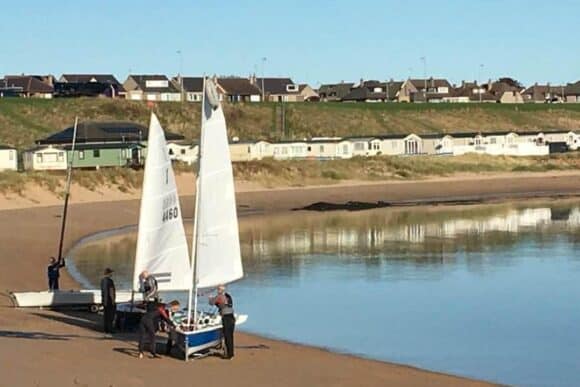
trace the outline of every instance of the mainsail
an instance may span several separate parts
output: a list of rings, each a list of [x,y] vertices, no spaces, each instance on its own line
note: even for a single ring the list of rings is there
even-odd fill
[[[229,151],[225,117],[217,95],[215,83],[210,79],[205,79],[202,113],[202,122],[199,152],[199,165],[196,200],[196,218],[192,257],[195,265],[195,287],[200,288],[214,287],[220,284],[234,281],[243,277],[243,271],[241,258],[234,184],[232,166]]]
[[[138,235],[133,282],[133,290],[139,290],[139,276],[142,271],[146,270],[157,279],[159,290],[188,290],[191,286],[191,272],[188,249],[174,175],[163,130],[155,114],[152,112],[149,129],[146,159],[138,229]]]

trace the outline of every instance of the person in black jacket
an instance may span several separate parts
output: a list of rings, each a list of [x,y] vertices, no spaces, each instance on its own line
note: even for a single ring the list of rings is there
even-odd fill
[[[115,315],[116,307],[116,295],[115,286],[113,281],[111,277],[113,272],[113,270],[109,268],[105,268],[104,275],[101,281],[101,291],[102,303],[104,310],[103,318],[104,332],[107,333],[113,333],[113,323]]]
[[[222,329],[225,345],[225,352],[224,359],[232,359],[234,355],[234,338],[235,320],[232,296],[226,292],[225,285],[219,285],[217,289],[217,296],[209,298],[209,303],[218,307],[222,322]]]
[[[153,358],[157,358],[159,357],[156,353],[156,334],[159,329],[161,321],[163,321],[173,327],[175,327],[175,323],[170,319],[170,314],[178,311],[180,305],[178,301],[174,300],[169,303],[167,308],[165,305],[157,305],[157,307],[150,311],[144,314],[140,321],[138,329],[139,337],[139,343],[138,347],[139,353],[138,357],[143,359],[143,354],[145,339],[148,339],[150,346],[150,351]]]
[[[55,257],[51,257],[47,268],[48,282],[49,291],[59,290],[59,280],[60,274],[59,272],[60,268],[64,267],[65,263],[64,259],[57,261]]]

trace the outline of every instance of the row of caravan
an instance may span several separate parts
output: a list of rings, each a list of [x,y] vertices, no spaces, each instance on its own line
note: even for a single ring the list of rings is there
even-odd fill
[[[544,132],[505,132],[434,134],[420,135],[414,134],[340,138],[334,137],[322,137],[306,140],[284,141],[232,141],[229,145],[232,161],[238,162],[267,159],[284,160],[312,159],[316,160],[349,159],[354,157],[432,155],[461,155],[469,153],[516,156],[540,156],[567,150],[576,150],[580,142],[576,131],[546,131]],[[104,167],[140,167],[146,157],[147,143],[142,142],[81,143],[76,146],[74,157],[70,145],[64,144],[41,145],[23,152],[22,165],[25,170],[66,170],[69,158],[73,157],[74,167],[98,169]],[[173,141],[168,143],[169,155],[172,160],[184,162],[191,165],[198,159],[198,144]],[[11,147],[0,147],[0,170],[18,170],[18,157],[17,150]]]

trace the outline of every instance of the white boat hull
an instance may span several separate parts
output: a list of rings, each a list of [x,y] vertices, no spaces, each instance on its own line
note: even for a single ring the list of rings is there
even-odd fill
[[[222,328],[221,321],[217,324],[213,324],[195,331],[187,331],[175,330],[173,333],[177,346],[184,352],[185,360],[188,360],[189,357],[212,348],[220,348],[222,344]],[[248,317],[247,315],[236,315],[236,326],[244,323]]]
[[[48,308],[53,307],[76,307],[85,306],[89,307],[102,305],[101,290],[60,290],[58,291],[18,292],[11,292],[10,297],[15,307],[33,307],[40,308],[44,307]],[[128,291],[117,291],[116,296],[117,302],[129,302],[132,298],[132,292]],[[135,293],[133,298],[138,301],[142,299],[141,294]]]

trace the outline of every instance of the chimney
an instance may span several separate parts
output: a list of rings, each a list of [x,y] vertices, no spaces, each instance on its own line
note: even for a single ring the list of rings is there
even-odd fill
[[[250,75],[249,79],[251,84],[254,85],[258,84],[257,83],[257,80],[255,72],[254,74]]]
[[[363,78],[360,78],[360,83],[359,87],[363,87],[364,82]]]
[[[492,78],[488,79],[487,90],[490,91],[492,87],[493,83],[491,79]]]

